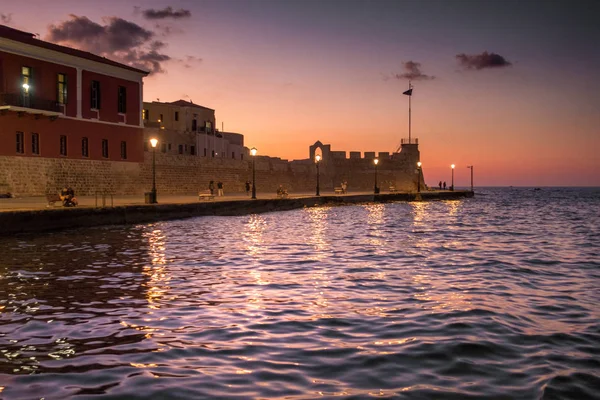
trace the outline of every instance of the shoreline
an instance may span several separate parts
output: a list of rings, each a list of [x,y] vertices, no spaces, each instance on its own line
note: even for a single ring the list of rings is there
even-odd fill
[[[197,196],[189,197],[197,199],[193,202],[179,202],[163,204],[125,204],[112,207],[76,207],[70,208],[59,206],[51,208],[11,209],[0,212],[0,236],[22,233],[36,233],[76,228],[115,225],[126,225],[203,216],[232,216],[279,211],[286,211],[300,208],[327,205],[357,204],[377,202],[412,201],[425,201],[458,199],[472,197],[475,193],[459,189],[458,191],[431,191],[415,193],[354,194],[292,197],[286,198],[261,198],[253,200],[246,197],[213,201],[198,201]]]

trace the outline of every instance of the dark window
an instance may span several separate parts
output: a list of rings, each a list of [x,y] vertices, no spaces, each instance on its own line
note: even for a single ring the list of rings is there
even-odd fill
[[[31,137],[32,141],[32,154],[38,155],[40,154],[39,149],[39,134],[37,133],[32,133]]]
[[[102,157],[104,158],[108,158],[109,156],[108,140],[106,139],[102,139]]]
[[[179,144],[178,149],[179,154],[183,154],[184,153],[184,149],[183,145],[180,145]]]
[[[207,150],[208,149],[204,148],[204,157],[208,156],[207,155]]]
[[[65,74],[63,74],[59,73],[58,75],[57,73],[57,102],[60,104],[66,104],[67,102],[67,78]]]
[[[163,114],[160,114],[159,117],[159,122],[163,122]]]
[[[179,112],[176,111],[174,117],[175,121],[179,121]]]
[[[232,152],[232,159],[235,159],[235,152]]]
[[[66,135],[61,135],[60,138],[60,155],[63,156],[67,156],[67,139]]]
[[[191,130],[193,131],[197,131],[197,121],[198,120],[194,119],[192,121],[192,126]]]
[[[89,155],[89,150],[88,139],[87,137],[83,137],[82,139],[81,148],[81,153],[83,157],[88,157]]]
[[[162,153],[166,153],[167,151],[167,145],[166,143],[162,143],[161,145],[161,149]]]
[[[168,143],[168,149],[170,152],[172,148],[172,144],[170,143]]]
[[[127,145],[126,141],[121,141],[121,159],[127,159]]]
[[[91,83],[91,109],[100,109],[101,107],[100,85],[100,81],[93,80]]]
[[[212,157],[215,157],[215,152],[216,151],[212,150]]]
[[[122,86],[118,86],[118,112],[121,113],[126,113],[126,88]]]
[[[191,145],[193,146],[190,146],[190,154],[192,155],[196,155],[195,146]]]
[[[25,153],[24,152],[24,136],[23,132],[17,132],[16,135],[16,153],[21,154]]]

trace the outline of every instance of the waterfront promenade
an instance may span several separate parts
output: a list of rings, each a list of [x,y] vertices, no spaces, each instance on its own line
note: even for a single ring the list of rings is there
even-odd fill
[[[0,199],[0,235],[29,232],[36,232],[94,226],[145,223],[166,220],[211,215],[240,215],[289,210],[330,204],[334,205],[355,204],[374,202],[444,200],[472,197],[473,191],[449,191],[403,192],[374,194],[370,192],[351,192],[343,195],[322,191],[320,197],[310,193],[294,193],[285,198],[278,198],[276,193],[257,193],[257,199],[253,200],[244,193],[235,193],[219,197],[215,196],[213,200],[199,200],[197,195],[157,195],[158,204],[146,204],[143,196],[108,196],[104,197],[86,196],[78,197],[79,207],[63,207],[59,201],[53,206],[49,206],[45,197],[29,197]]]

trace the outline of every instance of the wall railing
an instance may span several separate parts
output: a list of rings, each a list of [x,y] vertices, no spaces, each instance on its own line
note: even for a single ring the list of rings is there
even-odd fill
[[[14,106],[56,112],[61,112],[61,108],[58,102],[54,100],[51,100],[38,97],[31,94],[27,95],[23,95],[22,93],[0,93],[0,106]]]

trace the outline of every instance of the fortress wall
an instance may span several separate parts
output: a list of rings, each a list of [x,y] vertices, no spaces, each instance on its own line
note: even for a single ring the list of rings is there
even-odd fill
[[[144,163],[81,160],[34,157],[0,156],[0,192],[8,191],[19,196],[40,196],[50,192],[58,192],[63,186],[71,186],[78,195],[92,195],[96,192],[106,191],[115,194],[142,194],[152,189],[152,152],[144,152]],[[210,180],[223,181],[225,193],[244,192],[246,180],[252,182],[252,161],[223,158],[210,158],[187,155],[167,154],[156,152],[156,184],[158,192],[172,194],[191,194],[207,189]],[[313,162],[284,160],[263,156],[255,159],[257,192],[275,192],[280,183],[291,192],[314,192],[316,185],[316,168]],[[365,158],[332,158],[320,164],[320,177],[321,187],[325,192],[339,186],[346,180],[350,191],[374,189],[375,169],[371,153],[365,153]],[[401,191],[415,191],[417,185],[416,162],[419,150],[415,147],[388,158],[382,158],[378,166],[378,186],[385,192],[391,184]]]

